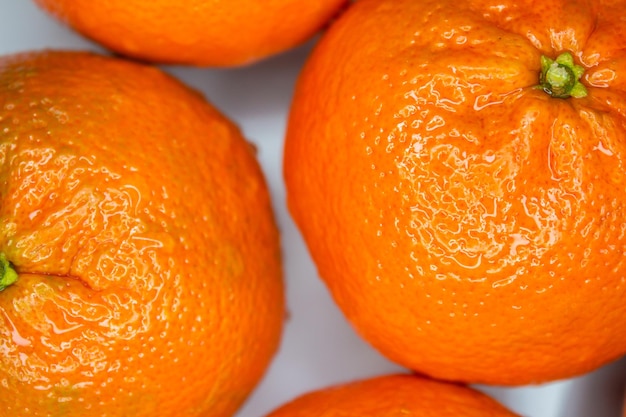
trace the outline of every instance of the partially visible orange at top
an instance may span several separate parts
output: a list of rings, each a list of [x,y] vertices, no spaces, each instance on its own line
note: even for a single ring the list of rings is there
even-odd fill
[[[139,1],[117,0],[103,1],[81,0],[34,0],[41,6],[85,36],[120,54],[152,62],[188,64],[203,66],[235,66],[248,64],[284,51],[306,41],[324,26],[339,10],[346,0],[274,0],[265,1],[245,0],[195,0],[179,1],[175,0]]]

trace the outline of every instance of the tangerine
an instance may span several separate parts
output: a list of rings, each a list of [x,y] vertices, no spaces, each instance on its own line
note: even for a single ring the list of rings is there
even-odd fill
[[[624,92],[626,75],[626,26],[621,18],[626,7],[625,1],[446,0],[362,0],[353,4],[322,37],[300,75],[292,104],[284,153],[284,171],[289,209],[306,242],[320,274],[339,306],[361,335],[388,358],[407,367],[441,379],[493,384],[516,385],[566,378],[587,372],[626,354],[626,199],[626,104]]]
[[[279,344],[284,308],[279,239],[266,183],[251,145],[245,141],[237,127],[201,96],[156,68],[82,52],[43,51],[6,56],[0,59],[0,279],[4,289],[0,294],[0,407],[5,417],[40,416],[232,416],[263,375]]]
[[[226,67],[246,65],[297,46],[312,37],[338,13],[347,0],[276,0],[260,2],[251,0],[189,0],[185,1],[163,0],[148,3],[137,1],[117,0],[102,2],[95,2],[91,0],[36,0],[37,4],[80,33],[114,51],[127,56],[154,62]]]
[[[368,379],[341,384],[307,393],[291,401],[272,412],[266,417],[330,417],[363,416],[392,417],[403,415],[414,415],[422,417],[516,417],[514,413],[506,409],[498,402],[484,394],[464,386],[437,381],[413,375],[398,374],[373,377]]]

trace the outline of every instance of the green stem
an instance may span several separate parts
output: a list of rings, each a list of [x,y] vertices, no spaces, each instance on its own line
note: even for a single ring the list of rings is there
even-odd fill
[[[578,98],[585,97],[587,93],[586,87],[579,81],[585,71],[583,67],[575,64],[573,57],[570,53],[564,52],[554,60],[542,55],[541,59],[540,88],[553,97],[558,98],[566,98],[571,97]]]
[[[18,277],[17,273],[10,263],[6,258],[5,254],[0,252],[0,291],[2,291],[17,281]]]

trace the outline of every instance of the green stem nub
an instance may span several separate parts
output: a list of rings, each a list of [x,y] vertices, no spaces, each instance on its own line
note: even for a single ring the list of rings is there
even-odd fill
[[[17,281],[18,277],[17,273],[4,254],[5,253],[0,253],[0,291],[2,291]]]
[[[579,98],[584,97],[588,94],[585,86],[579,81],[584,72],[584,68],[574,63],[573,55],[565,51],[554,60],[542,55],[541,62],[540,87],[547,93],[553,97],[558,98],[566,98],[570,97]]]

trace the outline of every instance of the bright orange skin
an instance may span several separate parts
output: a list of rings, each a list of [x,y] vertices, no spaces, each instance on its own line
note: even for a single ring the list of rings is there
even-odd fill
[[[154,68],[84,53],[45,52],[3,57],[0,63],[0,249],[15,266],[20,278],[0,294],[0,409],[3,417],[55,416],[232,416],[259,380],[278,347],[284,314],[283,286],[278,236],[266,185],[253,151],[237,128],[198,94]]]
[[[466,387],[410,375],[387,375],[331,387],[306,394],[288,403],[271,413],[266,417],[362,417],[366,416],[385,417],[413,416],[426,417],[515,417],[516,415],[491,398],[477,391]]]
[[[88,0],[34,0],[43,8],[82,34],[121,54],[153,62],[191,64],[201,66],[218,66],[222,67],[245,65],[287,50],[308,40],[334,17],[347,0],[184,0],[160,0],[152,2],[121,0],[96,1]]]
[[[626,25],[620,20],[626,11],[625,1],[465,1],[359,0],[334,24],[314,51],[299,80],[292,107],[285,146],[284,166],[289,208],[333,297],[361,335],[388,357],[405,366],[442,379],[512,385],[553,380],[587,372],[626,353],[626,192],[626,81]],[[567,50],[587,69],[582,79],[590,94],[584,98],[554,99],[537,87],[542,53],[553,58]]]

